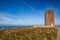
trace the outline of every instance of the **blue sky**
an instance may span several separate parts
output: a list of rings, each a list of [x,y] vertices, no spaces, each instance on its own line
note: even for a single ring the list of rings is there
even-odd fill
[[[46,10],[54,10],[55,20],[55,24],[58,25],[60,24],[60,1],[58,0],[0,0],[0,25],[44,25],[44,14]]]

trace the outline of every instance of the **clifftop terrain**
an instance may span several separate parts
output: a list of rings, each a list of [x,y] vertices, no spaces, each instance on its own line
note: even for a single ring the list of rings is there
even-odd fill
[[[0,29],[0,40],[56,40],[57,38],[57,29],[53,27],[54,28],[41,27],[34,27],[36,28],[31,27],[28,27],[24,28],[19,28],[7,29]]]

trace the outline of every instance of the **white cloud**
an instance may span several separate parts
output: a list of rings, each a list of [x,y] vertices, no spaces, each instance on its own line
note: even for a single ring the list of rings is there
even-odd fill
[[[18,16],[16,20],[12,18],[10,18],[10,16],[14,17],[11,15],[7,15],[9,14],[2,13],[0,16],[0,25],[18,25],[22,24],[23,20],[17,19],[19,18]],[[16,17],[16,16],[15,15],[15,17]]]
[[[19,16],[20,15],[18,11],[17,15],[12,15],[10,13],[6,13],[4,12],[5,13],[1,12],[1,14],[0,14],[0,19],[1,21],[0,21],[0,25],[37,25],[37,24],[40,24],[40,25],[44,23],[44,16],[43,16],[44,15],[44,12],[47,8],[44,9],[44,10],[34,10],[34,8],[31,7],[32,11],[31,11],[31,14],[23,14],[21,17]],[[14,18],[16,18],[14,19]],[[18,14],[19,14],[19,15]]]
[[[56,25],[60,25],[60,19],[55,19],[55,23]]]
[[[12,21],[13,19],[7,17],[2,15],[0,15],[0,19],[8,21]]]
[[[17,19],[16,20],[7,16],[8,15],[0,15],[0,25],[38,25],[40,22],[40,24],[43,23],[39,21],[43,21],[38,18],[36,17],[25,17],[27,18],[26,20],[24,16],[24,20],[23,18]]]
[[[25,0],[24,2],[30,9],[34,10],[34,9],[31,5],[27,4],[27,2]]]

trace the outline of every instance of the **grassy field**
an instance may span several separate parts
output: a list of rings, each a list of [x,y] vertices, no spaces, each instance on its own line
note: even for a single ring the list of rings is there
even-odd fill
[[[7,29],[0,29],[0,40],[56,40],[57,38],[57,29],[55,28],[50,28],[38,27],[34,28],[32,27],[28,27],[26,28],[19,28]]]

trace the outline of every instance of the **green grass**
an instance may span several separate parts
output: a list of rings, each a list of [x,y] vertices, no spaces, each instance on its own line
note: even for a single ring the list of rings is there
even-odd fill
[[[10,29],[6,29],[0,30],[0,40],[56,40],[57,38],[57,29],[55,28],[48,28],[38,27],[36,28],[22,28]]]

